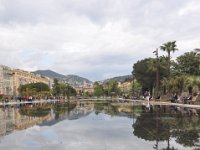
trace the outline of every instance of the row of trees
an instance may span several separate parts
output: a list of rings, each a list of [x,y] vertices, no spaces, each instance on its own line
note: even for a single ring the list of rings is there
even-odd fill
[[[76,91],[72,86],[61,83],[59,83],[57,79],[54,79],[54,84],[53,89],[50,89],[49,86],[43,83],[32,83],[24,85],[20,85],[19,89],[18,89],[20,96],[25,97],[29,96],[38,97],[42,97],[53,96],[58,97],[60,96],[70,98],[70,96],[76,96]]]
[[[20,86],[18,90],[19,90],[20,96],[25,97],[30,96],[39,97],[54,96],[58,97],[60,96],[67,97],[69,100],[70,96],[75,96],[77,95],[76,91],[72,86],[64,84],[65,83],[58,83],[60,82],[56,79],[55,78],[53,88],[51,89],[49,89],[48,85],[47,85],[43,83],[34,83],[23,85]],[[118,86],[118,82],[116,81],[110,81],[103,85],[96,82],[94,84],[94,93],[93,95],[89,94],[85,93],[79,93],[80,95],[85,96],[94,96],[92,95],[99,97],[102,96],[114,96],[122,94],[122,92]]]
[[[69,100],[70,96],[76,96],[76,94],[77,94],[75,89],[71,86],[67,84],[68,85],[61,83],[59,83],[57,79],[54,79],[54,85],[52,90],[52,94],[55,96],[62,96],[66,97],[66,95]]]
[[[200,86],[200,79],[198,75],[200,75],[200,60],[199,49],[196,49],[189,52],[187,52],[173,60],[171,58],[171,53],[176,51],[178,50],[177,48],[176,41],[171,41],[173,42],[168,42],[160,46],[160,50],[167,52],[167,56],[159,56],[159,50],[154,51],[154,52],[156,56],[155,58],[146,58],[138,61],[133,65],[133,69],[132,73],[135,79],[142,87],[142,91],[149,90],[156,96],[163,94],[177,93],[181,93],[184,91],[189,91],[190,93],[199,91]]]
[[[118,82],[116,81],[111,81],[113,80],[109,81],[105,84],[104,85],[100,84],[97,82],[94,83],[94,96],[100,97],[101,96],[114,96],[119,95],[121,94],[121,90],[120,89],[118,86]]]

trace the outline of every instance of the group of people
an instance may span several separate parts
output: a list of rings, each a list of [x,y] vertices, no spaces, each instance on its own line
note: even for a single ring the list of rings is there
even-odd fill
[[[191,92],[188,96],[184,96],[183,94],[180,96],[177,95],[177,93],[175,93],[171,96],[170,101],[174,103],[178,103],[179,101],[186,104],[186,103],[190,103],[189,104],[197,97],[199,96],[194,96]],[[146,92],[145,90],[144,96],[145,100],[149,102],[152,98],[149,90],[147,90]],[[156,97],[154,98],[156,99],[160,99],[160,96]]]
[[[194,95],[191,93],[188,95],[187,96],[183,94],[184,95],[179,96],[175,93],[171,98],[171,100],[170,98],[171,102],[178,103],[176,102],[181,102],[185,104],[189,103],[189,104],[193,101],[198,97],[198,95]]]
[[[2,97],[2,103],[8,103],[9,101],[9,99],[7,98]]]

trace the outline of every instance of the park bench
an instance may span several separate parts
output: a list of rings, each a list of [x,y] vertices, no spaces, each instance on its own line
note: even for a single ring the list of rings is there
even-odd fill
[[[189,97],[184,97],[183,99],[183,103],[186,104],[194,104],[194,103],[196,100],[198,96],[187,96]]]

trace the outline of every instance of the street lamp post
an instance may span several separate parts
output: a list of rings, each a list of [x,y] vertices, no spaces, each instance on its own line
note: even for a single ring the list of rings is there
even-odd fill
[[[160,76],[159,75],[159,71],[160,63],[158,53],[158,49],[157,49],[152,53],[155,53],[156,57],[156,97],[160,96],[159,95],[159,87],[160,89],[159,84]]]

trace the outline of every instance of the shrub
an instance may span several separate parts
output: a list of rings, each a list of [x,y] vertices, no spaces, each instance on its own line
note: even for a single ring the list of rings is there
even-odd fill
[[[196,101],[200,102],[200,96],[198,96],[196,100]]]

